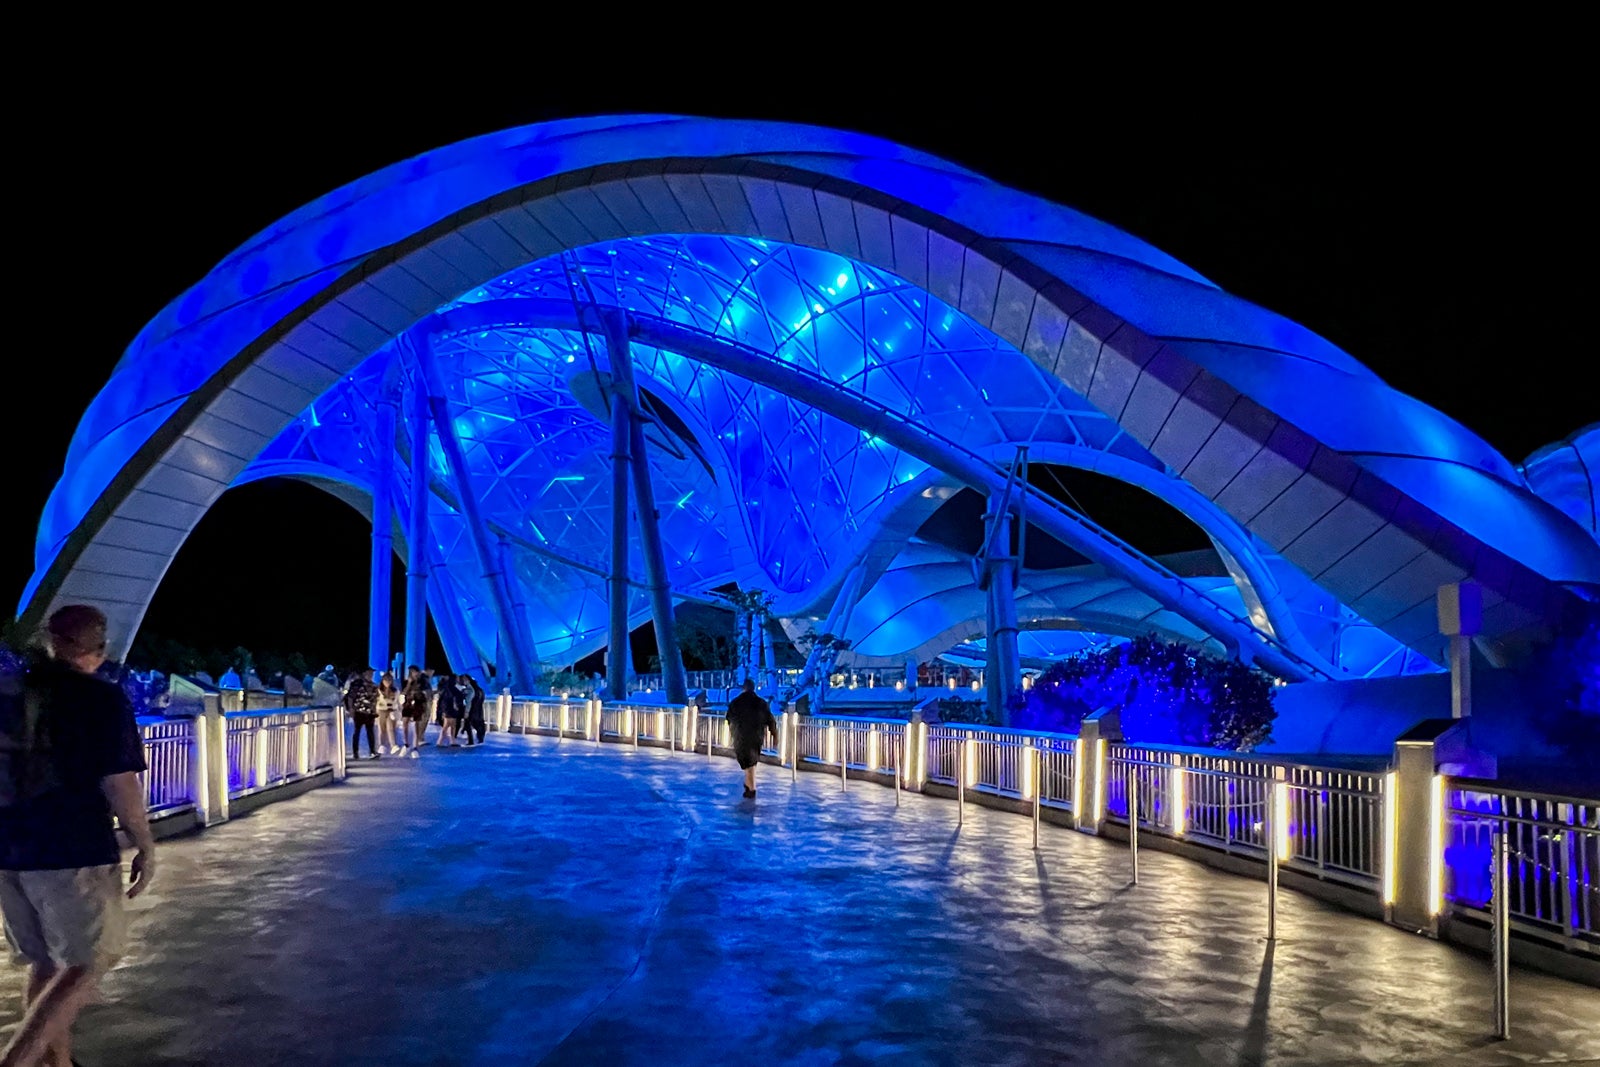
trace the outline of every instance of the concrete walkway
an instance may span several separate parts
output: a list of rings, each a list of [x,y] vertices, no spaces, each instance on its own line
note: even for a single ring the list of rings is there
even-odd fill
[[[1128,889],[1123,847],[1046,825],[1039,853],[1029,850],[1027,819],[972,806],[958,834],[953,802],[908,795],[897,812],[891,791],[859,782],[842,796],[836,778],[764,769],[759,801],[741,801],[732,761],[535,738],[497,737],[482,751],[428,751],[421,760],[355,764],[349,782],[276,805],[198,835],[164,843],[160,882],[135,905],[135,954],[106,980],[110,1002],[85,1013],[78,1057],[87,1067],[148,1064],[537,1064],[611,1067],[684,1064],[972,1064],[1517,1063],[1600,1058],[1600,991],[1525,972],[1514,975],[1514,1041],[1489,1041],[1489,967],[1479,958],[1285,892],[1276,947],[1263,943],[1263,886],[1152,850],[1141,856],[1141,887]],[[15,1025],[19,983],[14,971],[0,981],[0,1029]]]

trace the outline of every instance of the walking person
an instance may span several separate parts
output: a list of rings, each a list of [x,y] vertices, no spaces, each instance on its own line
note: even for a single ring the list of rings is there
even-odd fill
[[[451,747],[455,745],[460,721],[464,710],[462,697],[453,677],[449,673],[439,676],[436,707],[436,716],[441,726],[440,736],[436,743],[436,747]]]
[[[747,678],[743,683],[742,692],[730,702],[726,717],[736,758],[744,776],[744,798],[756,797],[755,769],[759,761],[764,736],[770,734],[774,744],[778,743],[777,724],[767,701],[756,694],[754,681]]]
[[[351,676],[344,695],[344,705],[353,722],[352,745],[352,759],[358,759],[361,733],[366,730],[370,760],[379,758],[376,742],[377,694],[379,689],[372,681],[372,668],[363,667]]]
[[[465,695],[466,705],[464,724],[467,745],[483,744],[486,736],[485,692],[479,685],[475,678],[469,675],[462,675],[469,687]]]
[[[385,671],[381,678],[375,700],[378,730],[379,746],[382,752],[386,754],[399,755],[402,750],[396,739],[396,722],[400,706],[400,693],[395,687],[393,675]]]
[[[0,904],[7,941],[30,970],[24,995],[25,1015],[0,1057],[3,1066],[71,1063],[71,1030],[80,1011],[95,996],[99,979],[125,952],[126,926],[122,903],[148,889],[157,867],[140,775],[146,768],[142,741],[131,705],[118,687],[94,676],[105,660],[107,620],[102,611],[84,604],[56,610],[47,623],[50,657],[0,696]],[[136,848],[129,887],[124,892],[114,815]]]
[[[421,669],[413,665],[408,667],[407,678],[402,695],[402,716],[403,740],[411,758],[419,758],[419,746],[425,743],[425,736],[432,695]]]

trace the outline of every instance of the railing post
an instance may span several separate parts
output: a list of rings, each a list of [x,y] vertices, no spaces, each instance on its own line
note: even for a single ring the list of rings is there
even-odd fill
[[[906,765],[910,750],[909,740],[912,726],[908,723],[903,729],[899,757],[895,760],[894,775],[894,792],[896,809],[900,808],[903,779],[906,773]]]
[[[230,761],[227,744],[228,736],[228,723],[226,717],[219,712],[206,715],[206,728],[209,733],[207,745],[210,765],[209,781],[211,790],[210,813],[212,822],[225,821],[230,817]]]
[[[1187,820],[1186,782],[1183,756],[1175,753],[1172,758],[1172,768],[1169,774],[1168,801],[1171,806],[1172,817],[1170,821],[1173,834],[1180,837],[1185,833]]]
[[[1131,884],[1137,886],[1139,882],[1138,849],[1139,821],[1139,780],[1137,763],[1130,757],[1125,764],[1126,783],[1125,787],[1130,854]]]
[[[798,766],[801,757],[800,750],[800,739],[801,717],[797,712],[793,717],[791,748],[791,759],[790,764],[792,785],[797,782]]]
[[[347,754],[344,748],[344,704],[338,704],[333,710],[333,720],[331,724],[333,728],[333,781],[342,782],[347,773]]]
[[[1039,836],[1042,801],[1042,750],[1036,745],[1030,744],[1027,749],[1030,765],[1032,769],[1031,775],[1032,795],[1032,848],[1037,852],[1039,845]]]
[[[1385,894],[1391,922],[1406,929],[1436,936],[1439,916],[1443,906],[1443,853],[1445,781],[1438,772],[1438,748],[1445,734],[1465,724],[1443,719],[1423,721],[1398,739],[1394,747],[1394,771],[1386,781],[1393,798],[1387,797],[1386,826],[1385,859],[1391,870],[1385,876]]]
[[[1077,828],[1088,833],[1098,834],[1104,811],[1105,785],[1105,741],[1101,734],[1100,722],[1092,715],[1083,720],[1079,730],[1078,761],[1074,769],[1082,785],[1074,788],[1074,798],[1082,800],[1082,805],[1074,805],[1074,821]]]
[[[957,745],[957,761],[956,776],[958,811],[958,827],[964,825],[965,793],[965,787],[967,775],[967,746],[971,740],[963,738]]]
[[[1277,841],[1279,830],[1278,791],[1282,786],[1281,782],[1271,781],[1268,789],[1265,815],[1267,879],[1267,941],[1276,941],[1276,915],[1278,888],[1279,851]]]
[[[1494,975],[1494,993],[1495,1037],[1507,1040],[1510,1036],[1509,980],[1510,954],[1509,878],[1508,873],[1509,860],[1508,835],[1503,826],[1494,831],[1492,841],[1493,870],[1491,905],[1491,936],[1492,964]]]
[[[840,770],[841,791],[847,791],[848,748],[849,740],[851,731],[841,731],[838,751]]]

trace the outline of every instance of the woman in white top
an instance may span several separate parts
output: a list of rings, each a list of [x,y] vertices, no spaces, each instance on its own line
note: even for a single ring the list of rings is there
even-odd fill
[[[403,750],[396,742],[396,723],[401,701],[401,693],[396,689],[392,674],[385,672],[382,677],[376,700],[377,723],[379,736],[379,745],[385,754],[400,754]]]

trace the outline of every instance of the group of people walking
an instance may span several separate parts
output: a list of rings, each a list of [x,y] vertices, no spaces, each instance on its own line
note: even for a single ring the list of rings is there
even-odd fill
[[[341,700],[353,723],[352,758],[360,759],[361,737],[365,731],[369,760],[385,755],[418,757],[426,738],[430,718],[439,726],[435,747],[472,746],[483,743],[486,734],[485,691],[470,674],[435,676],[434,672],[410,665],[403,688],[396,688],[393,674],[386,672],[374,683],[372,668],[363,668],[349,677]]]

